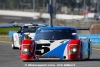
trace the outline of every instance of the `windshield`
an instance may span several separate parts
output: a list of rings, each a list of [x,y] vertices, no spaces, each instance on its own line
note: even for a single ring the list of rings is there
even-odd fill
[[[38,36],[38,39],[49,40],[57,40],[66,39],[70,39],[71,38],[70,35],[70,31],[68,30],[41,30]]]
[[[31,27],[26,27],[22,29],[24,30],[21,30],[25,33],[29,33],[27,32],[32,33],[33,33],[39,28],[37,27],[33,27],[35,26]]]

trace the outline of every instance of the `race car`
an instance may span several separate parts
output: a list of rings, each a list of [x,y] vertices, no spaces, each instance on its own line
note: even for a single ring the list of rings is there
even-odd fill
[[[20,27],[19,31],[18,31],[14,33],[13,32],[12,39],[12,44],[11,45],[13,49],[18,48],[20,48],[21,43],[22,39],[24,39],[23,35],[30,35],[28,36],[32,38],[30,39],[34,39],[35,32],[39,27],[44,26],[46,25],[42,24],[35,24],[29,23],[31,24],[24,24],[24,25]]]
[[[48,26],[44,27],[41,27],[37,29],[34,40],[32,40],[28,38],[27,39],[22,41],[22,44],[20,50],[20,57],[22,61],[37,60],[78,60],[89,59],[90,57],[91,54],[92,56],[92,47],[91,40],[89,38],[85,37],[79,37],[78,34],[77,29],[73,28],[74,27],[64,26]]]

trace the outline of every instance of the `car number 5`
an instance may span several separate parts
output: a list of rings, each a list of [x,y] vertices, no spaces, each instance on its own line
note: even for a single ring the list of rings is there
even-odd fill
[[[42,55],[50,51],[50,47],[49,49],[50,45],[51,44],[38,44],[36,47],[36,54],[38,55]]]

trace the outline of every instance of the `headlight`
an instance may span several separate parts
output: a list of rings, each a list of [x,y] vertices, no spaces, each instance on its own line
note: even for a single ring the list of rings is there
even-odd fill
[[[29,49],[25,48],[23,48],[22,52],[25,54],[29,54]]]
[[[26,48],[23,49],[24,52],[28,52],[29,50]]]
[[[74,49],[73,47],[71,51],[75,53],[76,51],[77,53],[77,48],[74,47]]]
[[[69,52],[69,54],[74,54],[78,51],[77,47],[72,47]]]

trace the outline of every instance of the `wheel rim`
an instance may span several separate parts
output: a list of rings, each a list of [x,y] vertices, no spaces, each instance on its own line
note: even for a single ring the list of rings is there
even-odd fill
[[[13,49],[14,43],[13,37],[12,36],[12,45],[11,45]]]
[[[12,48],[14,48],[14,45],[12,43]]]

